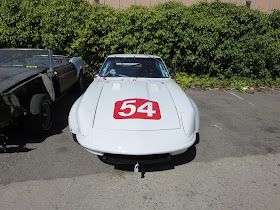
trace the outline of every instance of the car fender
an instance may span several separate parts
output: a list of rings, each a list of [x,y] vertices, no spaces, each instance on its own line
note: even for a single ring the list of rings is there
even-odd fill
[[[81,57],[74,57],[70,59],[69,62],[73,63],[77,71],[77,79],[79,78],[80,74],[81,73],[85,73],[80,71],[84,71],[85,70],[85,66],[84,62]]]
[[[39,74],[39,76],[41,76],[43,83],[52,101],[55,101],[55,93],[53,85],[53,83],[47,75],[43,74]]]
[[[94,81],[88,88],[86,92],[75,102],[71,109],[69,117],[69,125],[71,132],[75,134],[79,133],[83,136],[87,136],[89,132],[93,125],[95,114],[95,113],[98,103],[101,91],[103,87],[103,85],[97,85],[99,81]],[[79,126],[75,125],[78,124]]]
[[[77,114],[77,109],[80,103],[83,96],[83,95],[79,97],[75,102],[71,108],[68,119],[69,124],[69,128],[71,132],[71,133],[76,134],[77,134],[79,129],[78,125]]]
[[[197,133],[199,132],[200,124],[200,117],[199,112],[197,106],[194,101],[190,98],[189,98],[193,106],[195,113],[195,132]]]
[[[46,92],[50,97],[52,100],[53,102],[55,99],[55,93],[53,85],[53,83],[50,79],[46,74],[39,73],[39,74],[21,83],[17,85],[13,88],[6,92],[7,95],[7,93],[9,94],[13,93],[15,90],[19,89],[25,85],[29,83],[30,83],[36,79],[41,78],[43,84],[46,89],[47,92]]]
[[[178,115],[180,116],[181,124],[185,132],[186,136],[189,136],[196,132],[198,132],[199,128],[199,113],[197,107],[190,97],[189,98],[181,88],[172,80],[170,80],[167,84],[169,90],[174,101],[174,103],[177,109]]]

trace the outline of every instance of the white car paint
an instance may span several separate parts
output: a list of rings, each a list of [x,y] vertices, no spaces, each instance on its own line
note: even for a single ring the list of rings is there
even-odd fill
[[[184,152],[195,143],[196,138],[196,134],[199,130],[199,112],[195,104],[170,77],[166,78],[147,78],[125,77],[103,77],[97,76],[87,90],[74,104],[71,109],[69,116],[69,123],[70,131],[76,135],[77,140],[85,149],[94,154],[102,156],[106,153],[112,154],[133,155],[141,155],[164,154],[176,155]],[[115,117],[116,111],[118,116],[123,115],[132,115],[129,113],[136,113],[135,116],[145,116],[149,119],[141,119],[137,118],[129,119],[119,119]],[[112,55],[111,57],[138,57],[151,59],[151,56],[141,55]],[[144,99],[148,101],[141,108],[137,107],[138,99]],[[120,110],[115,111],[117,102],[121,104]],[[161,113],[157,119],[153,119],[149,117],[157,114]],[[156,110],[155,105],[151,102],[158,103],[159,110]],[[125,108],[130,112],[123,113]],[[121,101],[129,99],[129,101],[125,103]],[[156,55],[152,58],[159,58]]]

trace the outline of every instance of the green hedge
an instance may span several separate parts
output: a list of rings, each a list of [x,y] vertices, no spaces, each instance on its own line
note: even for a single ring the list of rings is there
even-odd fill
[[[125,10],[115,10],[110,7],[96,4],[91,5],[81,0],[1,0],[0,5],[0,47],[27,47],[52,49],[56,54],[68,54],[72,56],[82,56],[92,71],[99,68],[107,55],[115,53],[136,53],[155,54],[162,57],[170,69],[189,74],[228,78],[239,76],[255,79],[267,78],[272,79],[280,76],[280,12],[276,10],[270,15],[266,15],[258,11],[251,10],[245,7],[236,6],[235,4],[218,2],[212,3],[201,2],[190,7],[174,2],[170,2],[152,7],[133,6]]]

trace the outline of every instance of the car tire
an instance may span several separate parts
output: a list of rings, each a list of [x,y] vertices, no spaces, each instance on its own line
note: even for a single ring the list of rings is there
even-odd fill
[[[26,122],[24,123],[26,131],[30,134],[34,135],[41,135],[45,134],[50,131],[51,128],[53,123],[53,112],[54,112],[52,100],[50,98],[47,94],[35,94],[31,99],[29,108],[29,112],[26,119]]]
[[[72,135],[74,142],[76,142],[78,145],[79,143],[77,139],[76,134],[71,133],[73,134]]]
[[[79,76],[78,80],[76,84],[76,88],[74,88],[78,91],[83,93],[85,91],[86,87],[85,82],[85,78],[82,72],[81,72]]]

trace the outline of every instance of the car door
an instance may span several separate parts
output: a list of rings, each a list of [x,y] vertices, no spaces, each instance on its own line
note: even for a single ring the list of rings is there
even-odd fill
[[[65,93],[72,85],[76,83],[77,79],[77,71],[73,63],[70,63],[65,65],[57,67],[54,68],[54,72],[59,81],[59,85],[60,93],[61,94]]]

